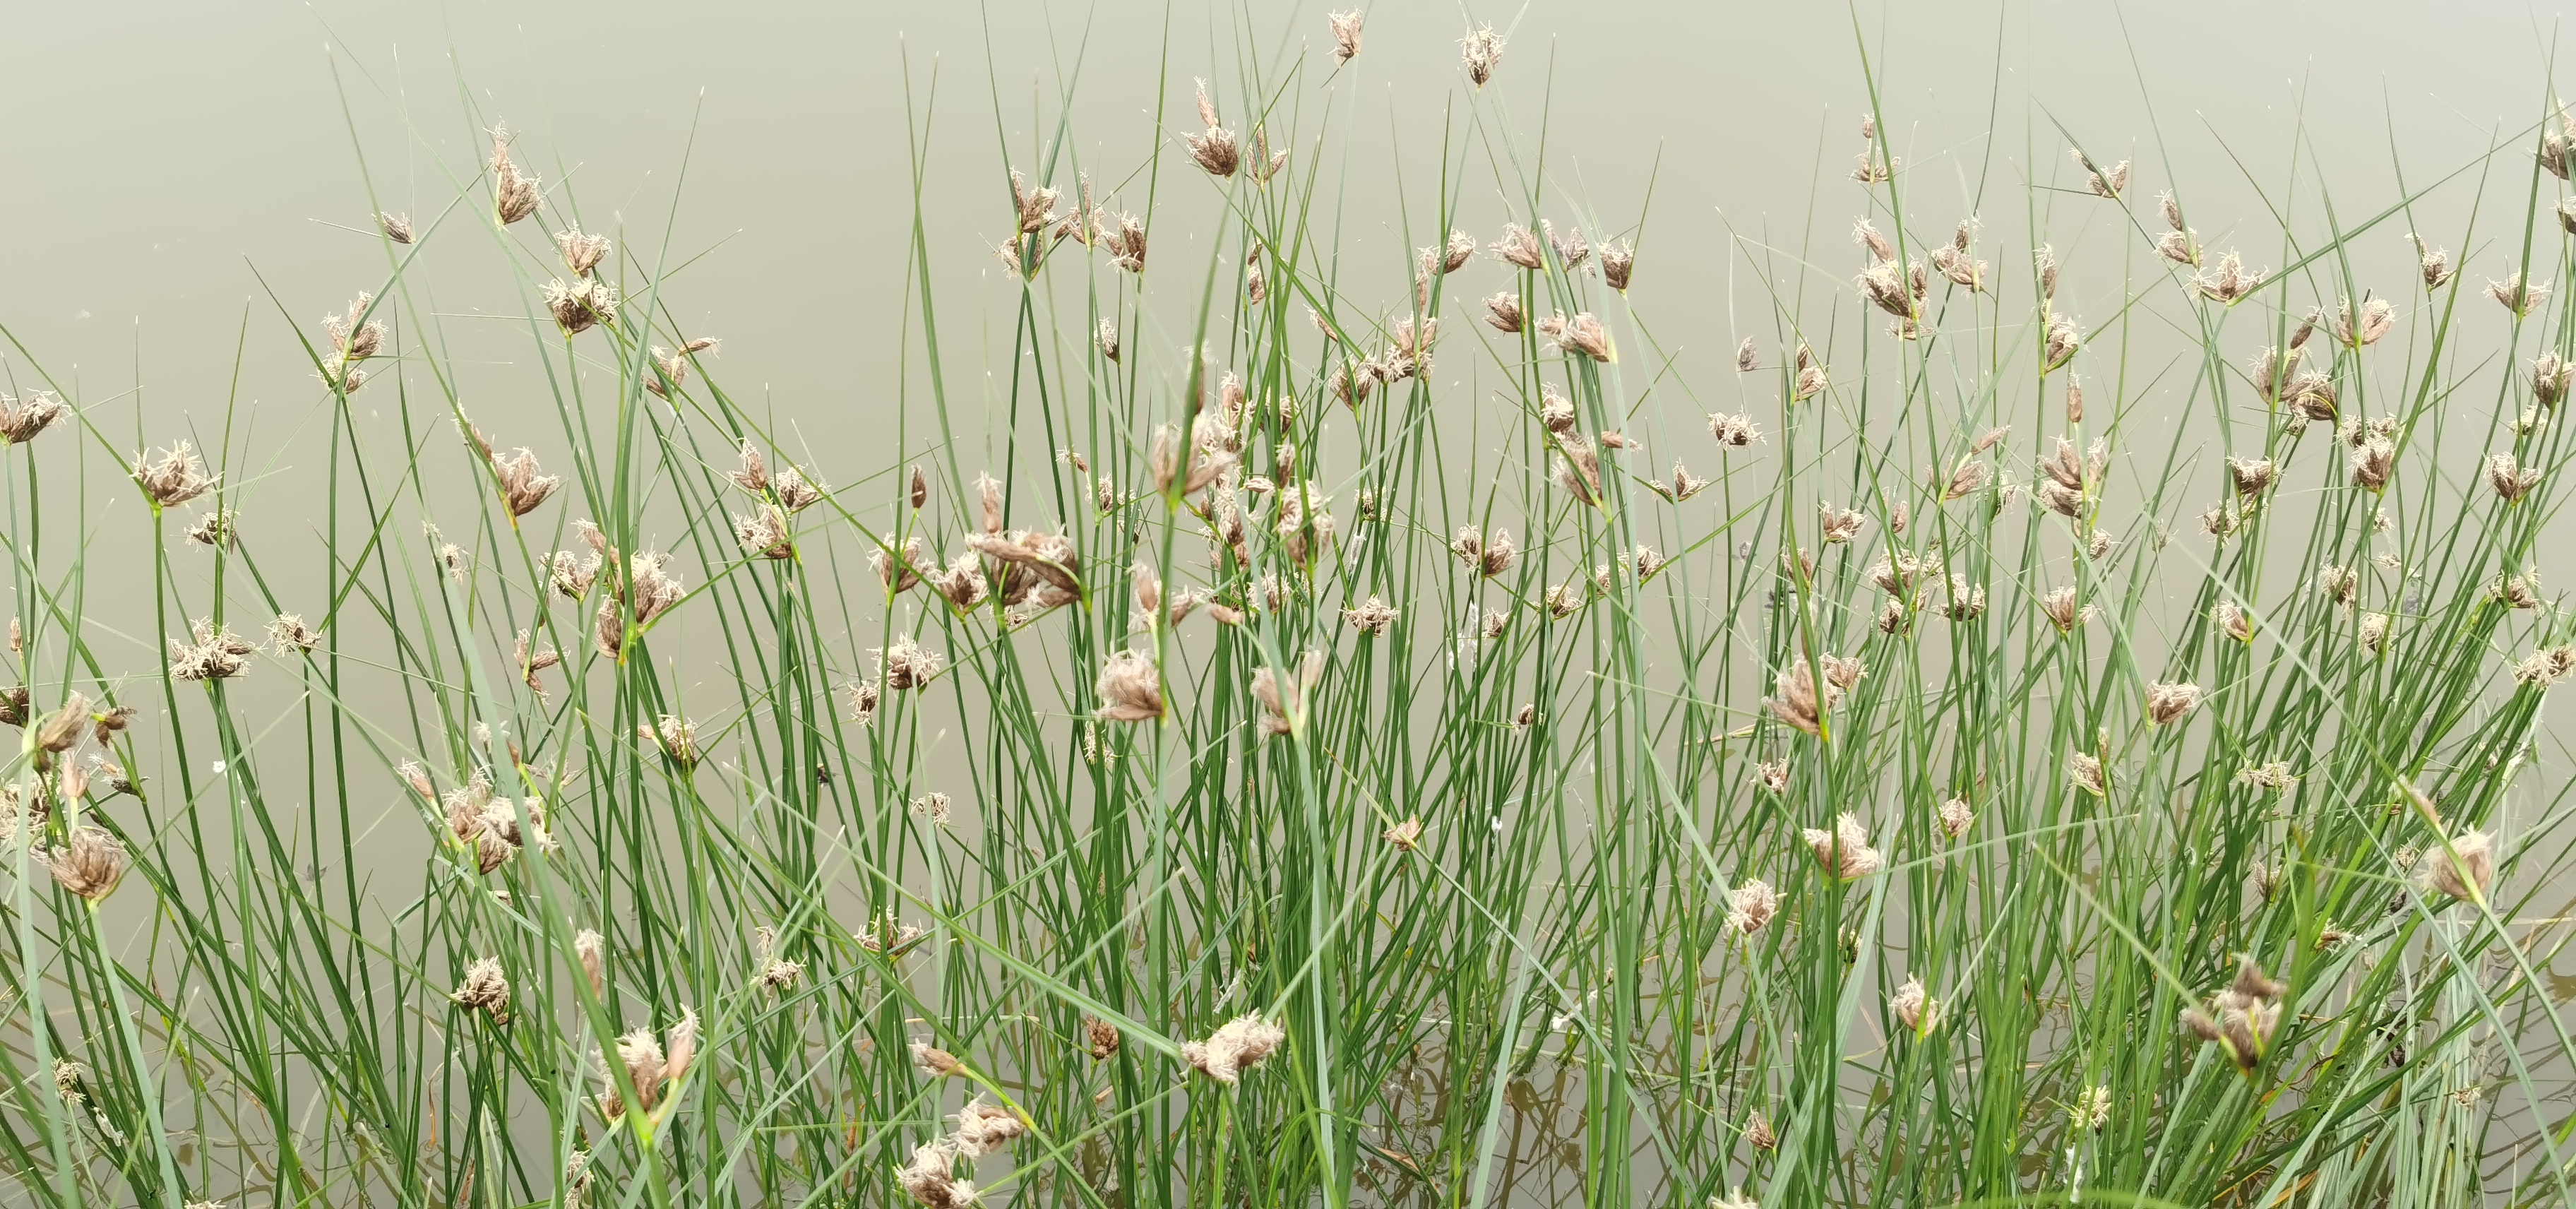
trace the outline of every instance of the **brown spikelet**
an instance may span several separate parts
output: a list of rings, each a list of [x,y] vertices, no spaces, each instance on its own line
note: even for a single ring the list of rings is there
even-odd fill
[[[1328,13],[1329,27],[1336,44],[1333,53],[1336,66],[1345,65],[1360,52],[1362,41],[1361,37],[1364,14],[1359,10]]]

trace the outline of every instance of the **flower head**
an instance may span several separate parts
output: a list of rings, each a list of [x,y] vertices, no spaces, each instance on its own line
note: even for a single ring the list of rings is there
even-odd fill
[[[585,235],[577,226],[555,234],[555,241],[568,270],[577,277],[588,278],[612,248],[609,239],[601,235]]]
[[[514,224],[533,214],[540,204],[539,178],[521,174],[509,154],[509,134],[506,127],[496,127],[492,132],[493,148],[489,162],[494,181],[494,215],[502,225]]]
[[[508,1009],[511,988],[497,957],[484,957],[469,963],[459,987],[449,996],[452,1002],[469,1010],[484,1011],[495,1025],[506,1025],[510,1018]]]
[[[2384,298],[2373,298],[2362,304],[2357,314],[2349,298],[2344,300],[2332,317],[2332,327],[2338,341],[2355,349],[2377,342],[2393,327],[2394,304]]]
[[[1291,675],[1267,666],[1256,670],[1250,682],[1250,690],[1261,708],[1260,730],[1263,735],[1288,735],[1292,732],[1295,722],[1304,716],[1310,697],[1324,670],[1324,657],[1321,651],[1308,651]]]
[[[1937,1026],[1940,1014],[1939,1002],[1932,998],[1918,976],[1911,975],[1887,1001],[1891,1014],[1910,1031],[1921,1037]]]
[[[1489,82],[1503,53],[1504,41],[1490,26],[1481,26],[1466,35],[1462,40],[1462,60],[1472,84],[1479,89]]]
[[[47,391],[36,391],[22,402],[13,396],[0,394],[0,440],[10,444],[21,444],[32,440],[69,411],[58,397]]]
[[[2490,297],[2519,317],[2526,316],[2545,302],[2551,291],[2548,283],[2528,283],[2521,272],[2516,272],[2501,282],[2490,280],[2487,291]]]
[[[195,499],[214,485],[214,480],[206,475],[191,442],[182,440],[175,443],[157,458],[139,453],[130,467],[131,475],[158,508],[169,508]]]
[[[1794,659],[1779,674],[1775,683],[1775,691],[1767,702],[1777,720],[1812,736],[1821,738],[1826,716],[1842,691],[1829,681],[1820,690],[1809,664],[1803,659]]]
[[[492,457],[490,465],[506,508],[514,518],[524,516],[544,503],[561,485],[559,476],[543,474],[535,455],[527,448],[520,448],[509,454]]]
[[[1105,721],[1152,721],[1161,719],[1166,712],[1158,671],[1149,659],[1135,651],[1119,651],[1105,662],[1095,684],[1095,694],[1101,702],[1094,715]]]
[[[2070,586],[2061,586],[2050,591],[2041,597],[2039,604],[2044,616],[2062,633],[2069,633],[2090,621],[2098,612],[2092,604],[2080,604],[2077,590]]]
[[[615,324],[619,305],[618,291],[614,285],[592,278],[582,277],[568,283],[559,278],[548,280],[542,291],[548,310],[565,336],[579,334],[597,324]]]
[[[2230,306],[2248,296],[2265,279],[2266,273],[2262,271],[2247,271],[2238,252],[2230,249],[2218,262],[2214,270],[2196,275],[2192,283],[2205,298]]]
[[[1777,1149],[1778,1142],[1774,1128],[1767,1114],[1756,1108],[1748,1114],[1744,1128],[1745,1141],[1758,1151],[1767,1152]],[[1757,1209],[1749,1200],[1742,1201],[1742,1205]],[[1724,1209],[1741,1209],[1741,1206],[1728,1206]]]
[[[1550,337],[1560,350],[1583,355],[1595,361],[1606,362],[1614,359],[1610,339],[1601,321],[1587,311],[1573,316],[1555,315],[1539,323],[1540,331]]]
[[[1385,634],[1387,627],[1400,618],[1400,611],[1387,603],[1378,595],[1372,594],[1364,603],[1341,611],[1345,622],[1355,629],[1372,636]]]
[[[192,644],[182,644],[174,640],[170,643],[171,664],[170,671],[175,678],[187,680],[209,680],[238,676],[248,666],[244,657],[255,651],[256,647],[208,619],[200,619],[191,624]]]
[[[1255,1013],[1236,1018],[1220,1027],[1205,1040],[1187,1042],[1182,1046],[1183,1058],[1194,1068],[1221,1084],[1234,1085],[1243,1071],[1261,1063],[1285,1041],[1284,1030]]]
[[[2068,1107],[2069,1122],[2074,1127],[2098,1132],[2106,1126],[2111,1113],[2111,1093],[2108,1085],[2093,1085],[2082,1090]]]
[[[2396,450],[2392,439],[2382,436],[2369,436],[2351,449],[2347,459],[2347,470],[2355,485],[2376,493],[2384,490],[2393,473]]]
[[[318,643],[320,635],[297,614],[282,613],[266,628],[271,652],[281,658],[309,651]],[[522,631],[522,643],[526,639]]]
[[[1346,64],[1360,52],[1362,41],[1361,36],[1364,13],[1357,9],[1344,12],[1328,13],[1329,26],[1336,45],[1333,53],[1337,66]]]
[[[957,1127],[952,1136],[961,1154],[971,1158],[1002,1149],[1027,1132],[1027,1123],[1008,1109],[985,1102],[979,1098],[966,1104],[956,1115]]]
[[[1629,287],[1633,272],[1635,253],[1632,245],[1623,239],[1602,246],[1600,250],[1600,264],[1604,281],[1613,289],[1624,293]]]
[[[1241,162],[1241,153],[1235,134],[1221,127],[1214,107],[1208,95],[1206,80],[1197,80],[1197,104],[1205,129],[1203,133],[1183,135],[1183,140],[1193,161],[1213,176],[1223,178],[1233,176]]]
[[[2090,753],[2076,752],[2069,757],[2069,779],[2076,787],[2096,796],[2106,796],[2108,789],[2108,776],[2102,761]]]
[[[1882,854],[1868,843],[1869,835],[1852,813],[1844,813],[1839,816],[1833,829],[1802,829],[1802,837],[1828,871],[1841,880],[1854,880],[1879,872],[1884,863]]]
[[[2535,467],[2520,467],[2511,453],[2497,453],[2489,456],[2483,464],[2486,479],[2498,498],[2508,504],[2518,503],[2542,479],[2542,471]]]
[[[2563,644],[2533,652],[2517,665],[2514,677],[2518,683],[2544,689],[2572,673],[2576,673],[2576,645]]]
[[[2421,277],[2428,292],[2437,290],[2450,281],[2456,274],[2456,268],[2450,264],[2447,249],[2433,249],[2412,233],[2407,236],[2413,243],[2418,255]]]
[[[125,844],[103,828],[85,824],[73,830],[62,844],[49,850],[30,853],[44,862],[59,887],[89,902],[97,903],[113,892],[132,861]]]
[[[2428,850],[2421,862],[2423,883],[2427,888],[2459,901],[2484,904],[2496,870],[2493,837],[2481,831],[2471,830],[2449,838],[2447,851]]]
[[[1731,449],[1745,448],[1762,439],[1762,435],[1756,428],[1750,415],[1711,414],[1709,424],[1711,432],[1722,448]]]
[[[2069,152],[2079,168],[2085,172],[2087,189],[2100,198],[2118,198],[2125,190],[2130,175],[2131,161],[2123,160],[2108,169],[2100,168],[2081,148],[2072,148]]]
[[[977,1193],[970,1182],[954,1178],[957,1144],[944,1138],[917,1146],[912,1159],[895,1173],[896,1181],[916,1203],[926,1209],[969,1209],[977,1203]]]
[[[2150,723],[2160,726],[2170,724],[2185,716],[2200,703],[2203,693],[2197,685],[2189,682],[2154,682],[2147,687],[2146,708]]]
[[[2251,1071],[2258,1065],[2278,1027],[2282,1009],[2280,1000],[2287,986],[2264,975],[2249,956],[2241,959],[2236,977],[2230,986],[2211,998],[2208,1011],[2196,1008],[2184,1012],[2184,1024],[2203,1040],[2219,1044],[2243,1070]]]
[[[1760,879],[1748,879],[1729,892],[1727,926],[1742,935],[1750,935],[1762,929],[1776,916],[1779,904],[1778,891]]]

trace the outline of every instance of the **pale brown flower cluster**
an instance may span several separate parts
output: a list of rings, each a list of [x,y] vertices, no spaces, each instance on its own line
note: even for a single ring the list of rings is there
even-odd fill
[[[1222,1025],[1204,1040],[1184,1042],[1181,1053],[1189,1065],[1220,1084],[1234,1085],[1243,1072],[1259,1064],[1272,1054],[1287,1039],[1284,1029],[1256,1014],[1246,1014]]]
[[[602,1114],[612,1121],[623,1117],[630,1108],[651,1114],[663,1101],[671,1088],[688,1074],[698,1053],[700,1022],[693,1010],[689,1010],[664,1033],[658,1035],[648,1024],[616,1038],[614,1067],[606,1054],[595,1055],[604,1087],[597,1100]],[[635,1098],[631,1106],[625,1095],[630,1087]],[[621,1069],[626,1078],[621,1082],[616,1075]]]
[[[2205,1041],[2216,1043],[2243,1069],[2250,1071],[2259,1065],[2278,1027],[2282,1011],[2281,999],[2288,987],[2266,976],[2249,956],[2242,958],[2234,981],[2212,998],[2206,1010],[2195,1008],[2184,1011],[2185,1026]]]

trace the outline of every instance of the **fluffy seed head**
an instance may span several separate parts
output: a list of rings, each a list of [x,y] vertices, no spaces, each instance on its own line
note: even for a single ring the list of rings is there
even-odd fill
[[[2428,850],[2421,862],[2425,887],[2459,901],[2483,904],[2495,874],[2495,857],[2492,837],[2481,831],[2471,830],[2450,838],[2447,852],[2438,849]]]
[[[1328,13],[1329,26],[1336,45],[1333,53],[1337,66],[1345,64],[1360,52],[1362,41],[1361,37],[1364,15],[1359,9],[1343,12]]]
[[[1520,224],[1506,224],[1503,237],[1488,249],[1493,255],[1518,268],[1526,270],[1539,270],[1545,266],[1543,246],[1537,234]]]
[[[1107,1021],[1086,1017],[1082,1026],[1083,1047],[1095,1061],[1105,1061],[1114,1056],[1120,1050],[1123,1039],[1118,1029]]]
[[[469,964],[457,989],[449,996],[452,1002],[466,1009],[484,1011],[495,1025],[506,1025],[509,1020],[510,985],[497,957],[483,957]]]
[[[1292,733],[1295,720],[1302,716],[1324,669],[1324,657],[1321,651],[1308,651],[1291,674],[1267,666],[1256,670],[1248,687],[1261,708],[1260,731],[1265,735],[1286,735]]]
[[[2501,282],[2490,280],[2487,292],[2491,298],[2519,317],[2526,316],[2545,302],[2551,291],[2548,283],[2527,283],[2522,273],[2516,272]]]
[[[2542,479],[2542,470],[2520,467],[2511,453],[2496,453],[2488,456],[2483,465],[2487,481],[2499,499],[2508,504],[2518,503]]]
[[[1710,415],[1709,428],[1721,447],[1728,449],[1746,448],[1762,438],[1749,415],[1735,415],[1718,413]]]
[[[1828,685],[1820,691],[1806,660],[1794,659],[1777,677],[1774,694],[1767,700],[1770,710],[1778,720],[1811,736],[1821,738],[1827,712],[1832,707],[1837,690]]]
[[[173,640],[170,645],[171,662],[170,671],[175,678],[189,680],[207,680],[229,678],[241,674],[247,667],[245,657],[257,649],[227,629],[216,625],[209,619],[199,619],[191,624],[192,643],[186,644]]]
[[[1810,828],[1802,829],[1802,837],[1828,872],[1842,880],[1853,880],[1876,874],[1884,865],[1883,855],[1868,843],[1869,835],[1852,813],[1842,813],[1831,830]]]
[[[2146,712],[2151,723],[2160,726],[2171,724],[2189,714],[2199,703],[2203,694],[2198,685],[2188,682],[2153,682],[2148,687],[2146,698]]]
[[[1773,887],[1760,879],[1748,879],[1729,892],[1727,922],[1728,927],[1740,934],[1749,936],[1765,927],[1777,914],[1779,896]]]
[[[2079,603],[2078,591],[2073,586],[2060,586],[2043,595],[2039,603],[2044,616],[2062,633],[2069,633],[2090,621],[2098,612],[2093,605]]]
[[[614,325],[617,319],[619,299],[616,287],[604,281],[584,277],[568,283],[559,278],[548,280],[542,291],[549,312],[565,336],[576,335],[598,324]]]
[[[513,224],[532,215],[540,204],[539,178],[522,174],[509,155],[509,135],[504,125],[492,130],[493,148],[489,162],[494,181],[494,215],[502,225]]]
[[[2545,689],[2576,670],[2576,645],[2562,644],[2533,652],[2517,665],[2514,677],[2518,683]]]
[[[510,454],[494,457],[489,464],[506,508],[514,518],[524,516],[543,504],[559,488],[561,481],[558,476],[543,474],[535,455],[527,448],[519,448]]]
[[[67,409],[60,399],[48,391],[36,391],[22,402],[14,397],[0,393],[0,440],[13,445],[31,441],[67,413]]]
[[[2214,270],[2196,275],[2193,280],[2195,286],[2204,297],[2223,304],[2232,305],[2251,294],[2265,278],[2265,271],[2247,271],[2238,252],[2230,250],[2219,261]]]
[[[1604,281],[1613,289],[1624,293],[1629,287],[1633,272],[1635,253],[1633,247],[1628,241],[1620,240],[1602,246],[1600,250],[1600,265]]]
[[[1939,1018],[1939,1004],[1930,995],[1918,976],[1910,976],[1888,1000],[1888,1007],[1892,1015],[1909,1030],[1919,1037],[1926,1034],[1937,1025]]]
[[[191,442],[181,439],[156,458],[138,453],[130,468],[131,476],[159,508],[168,508],[195,499],[214,485],[214,480],[206,475]]]
[[[1000,1150],[1027,1132],[1027,1123],[1008,1109],[985,1102],[979,1098],[964,1106],[956,1115],[957,1127],[952,1136],[961,1154],[970,1158]]]
[[[1187,1042],[1182,1046],[1184,1059],[1194,1068],[1220,1084],[1235,1085],[1243,1071],[1260,1064],[1286,1040],[1284,1030],[1253,1013],[1235,1019],[1220,1027],[1205,1040]]]
[[[1549,336],[1561,351],[1580,354],[1598,362],[1606,362],[1614,359],[1609,337],[1604,326],[1598,318],[1586,311],[1573,316],[1555,315],[1539,323],[1540,332]]]
[[[586,235],[576,227],[556,233],[555,240],[568,270],[577,277],[587,278],[602,261],[612,246],[607,236]]]
[[[1384,634],[1388,626],[1400,618],[1400,611],[1388,604],[1378,595],[1372,594],[1364,603],[1341,611],[1345,622],[1355,629],[1372,636]]]
[[[944,665],[944,657],[938,653],[919,646],[908,636],[898,636],[892,645],[878,652],[879,676],[889,691],[901,691],[922,688],[941,671]]]
[[[2227,461],[2226,466],[2232,487],[2240,497],[2258,496],[2268,489],[2278,477],[2278,466],[2269,458],[2248,460],[2230,456]]]
[[[2063,316],[2053,316],[2046,331],[2043,353],[2044,366],[2051,371],[2063,366],[2080,349],[2083,337],[2079,328],[2069,319]]]
[[[1183,134],[1183,140],[1193,161],[1212,176],[1226,178],[1234,175],[1241,163],[1241,152],[1235,133],[1218,126],[1214,108],[1208,97],[1204,79],[1198,82],[1198,106],[1206,128],[1201,134]]]
[[[2100,198],[2117,198],[2125,191],[2131,168],[2130,161],[2122,160],[2107,170],[2099,167],[2081,148],[2070,148],[2070,154],[2079,168],[2085,173],[2087,189]]]
[[[2352,448],[2348,456],[2347,467],[2354,484],[2372,492],[2383,491],[2393,473],[2396,450],[2393,441],[2386,437],[2372,436]]]
[[[969,1182],[954,1178],[955,1142],[945,1138],[917,1146],[911,1160],[896,1172],[896,1181],[916,1203],[926,1209],[969,1209],[977,1203],[978,1194]]]
[[[2251,642],[2254,636],[2254,624],[2251,615],[2233,601],[2221,601],[2212,611],[2212,619],[2221,633],[2238,642]]]
[[[64,843],[47,851],[31,853],[44,863],[59,887],[91,903],[97,903],[114,891],[130,864],[131,858],[125,844],[103,828],[85,824],[71,832]]]
[[[1472,84],[1479,89],[1489,82],[1503,54],[1504,40],[1489,26],[1480,26],[1462,38],[1462,60]]]
[[[2069,761],[2069,779],[2076,787],[2096,796],[2106,796],[2108,789],[2107,773],[2100,759],[2089,753],[2078,752],[2071,755]]]
[[[1101,703],[1094,714],[1102,720],[1135,722],[1160,720],[1165,714],[1165,704],[1160,685],[1159,674],[1151,661],[1135,651],[1120,651],[1105,661],[1095,684],[1095,694]]]
[[[2410,233],[2408,237],[2414,244],[2417,252],[2421,277],[2428,292],[2438,290],[2456,275],[2456,268],[2450,264],[2447,249],[2434,249],[2429,247],[2419,238]]]
[[[2343,300],[2332,318],[2333,331],[2339,342],[2355,349],[2378,342],[2393,326],[2394,305],[2386,299],[2374,298],[2363,303],[2357,312],[2349,299]]]

